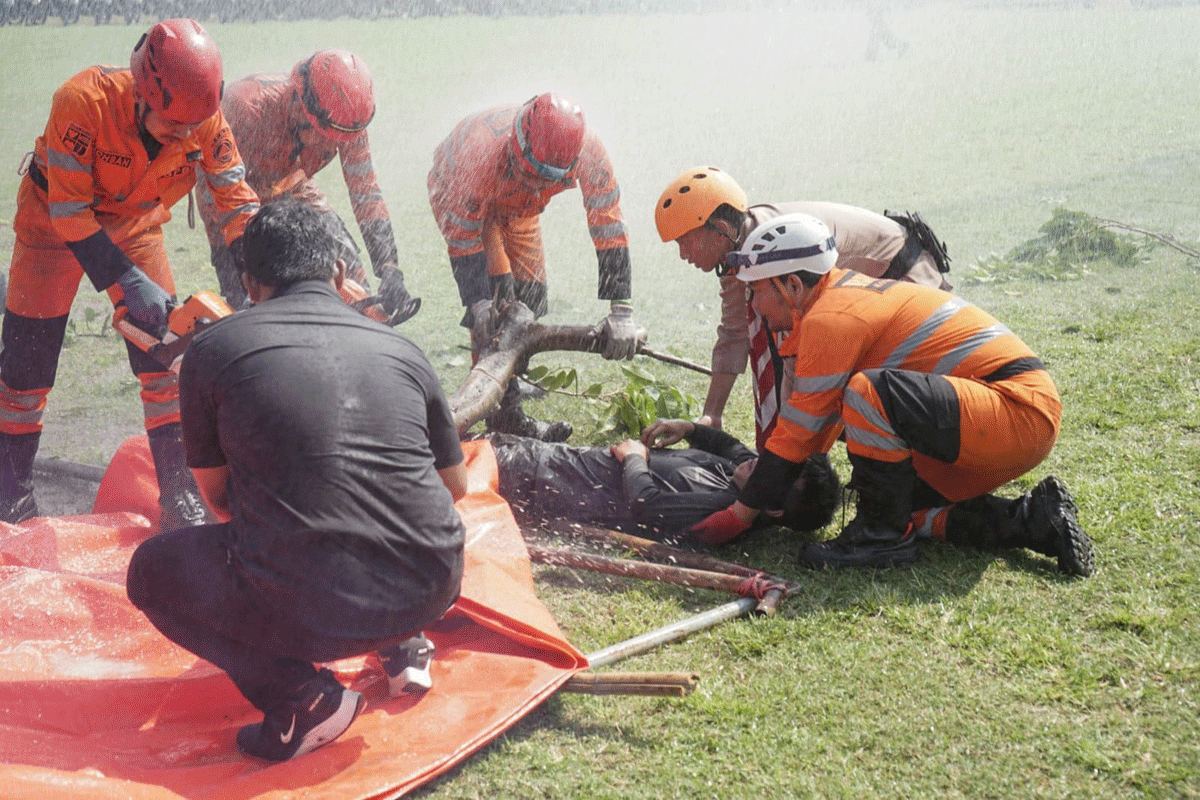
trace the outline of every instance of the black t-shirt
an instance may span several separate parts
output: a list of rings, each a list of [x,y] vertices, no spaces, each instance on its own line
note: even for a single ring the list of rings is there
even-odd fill
[[[463,454],[445,395],[423,352],[407,338],[347,307],[328,283],[307,280],[250,309],[233,315],[197,335],[183,359],[180,378],[183,427],[189,467],[230,467],[231,557],[253,599],[313,631],[350,638],[387,636],[406,631],[414,609],[448,605],[457,595],[461,581],[464,528],[437,470],[462,463]]]

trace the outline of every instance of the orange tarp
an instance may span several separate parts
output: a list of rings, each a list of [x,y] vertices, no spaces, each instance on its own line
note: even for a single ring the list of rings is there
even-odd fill
[[[471,492],[457,505],[468,531],[467,562],[461,600],[429,633],[436,646],[432,690],[416,697],[389,699],[383,674],[373,657],[346,659],[330,665],[342,680],[367,696],[368,707],[341,739],[293,762],[272,765],[242,757],[235,745],[236,730],[262,716],[239,694],[224,673],[163,638],[127,600],[123,583],[131,551],[153,532],[150,519],[157,516],[157,490],[144,435],[127,441],[112,459],[90,516],[34,519],[17,526],[0,524],[0,794],[7,800],[58,798],[378,798],[399,796],[454,766],[507,729],[587,663],[565,639],[551,615],[535,595],[525,546],[507,505],[496,495],[496,465],[490,445],[466,442]]]

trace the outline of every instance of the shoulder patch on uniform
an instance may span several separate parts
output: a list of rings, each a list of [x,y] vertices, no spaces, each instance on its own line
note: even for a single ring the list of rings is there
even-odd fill
[[[220,165],[227,165],[233,160],[234,144],[231,132],[226,128],[214,139],[212,146],[212,156],[214,161]]]
[[[844,287],[859,288],[877,292],[882,292],[895,285],[896,281],[887,279],[877,278],[850,270],[846,275],[836,282],[835,287]]]
[[[92,134],[72,122],[68,128],[62,139],[63,144],[72,151],[75,156],[81,157],[85,155],[92,143]]]

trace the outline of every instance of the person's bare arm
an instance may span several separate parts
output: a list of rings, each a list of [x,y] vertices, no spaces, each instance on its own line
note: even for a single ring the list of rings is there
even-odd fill
[[[708,393],[705,400],[703,414],[696,422],[721,430],[723,412],[739,374],[714,372],[711,377]]]
[[[456,502],[465,496],[468,488],[467,473],[465,462],[439,470],[438,473],[446,487],[450,491],[452,498]]]

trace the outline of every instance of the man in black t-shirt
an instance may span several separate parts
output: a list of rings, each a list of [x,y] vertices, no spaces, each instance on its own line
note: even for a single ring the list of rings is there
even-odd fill
[[[642,441],[630,439],[607,447],[585,448],[498,433],[487,434],[498,459],[498,493],[508,501],[519,521],[530,526],[551,518],[605,526],[660,540],[682,537],[689,528],[734,501],[758,456],[729,433],[684,420],[658,420],[643,432]],[[840,484],[827,456],[821,453],[808,461],[778,514],[764,516],[763,525],[781,525],[799,531],[812,531],[827,525],[840,501]],[[687,439],[690,448],[668,449],[645,446],[672,444]]]
[[[406,688],[396,666],[423,627],[440,618],[459,596],[463,565],[464,528],[452,502],[466,493],[466,469],[448,403],[423,352],[407,338],[344,305],[337,290],[345,274],[335,239],[316,210],[295,200],[265,205],[247,226],[242,278],[254,307],[230,316],[197,335],[183,359],[180,377],[183,430],[188,460],[203,495],[230,522],[184,529],[149,539],[136,550],[128,570],[128,597],[165,636],[226,671],[245,697],[264,713],[264,721],[241,729],[237,743],[249,755],[280,762],[303,754],[343,734],[363,708],[363,698],[314,664],[379,650],[393,693]]]

